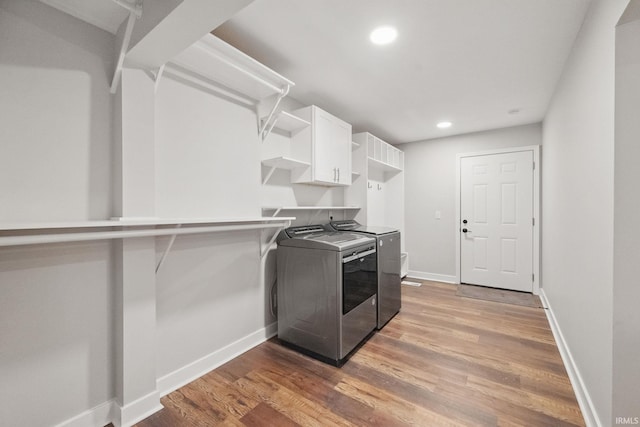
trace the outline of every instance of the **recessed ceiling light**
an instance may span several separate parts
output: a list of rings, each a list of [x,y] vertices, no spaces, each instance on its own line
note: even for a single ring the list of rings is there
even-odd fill
[[[450,127],[452,126],[452,122],[446,121],[442,121],[437,124],[437,127],[441,129],[445,129]]]
[[[378,45],[384,45],[388,44],[392,42],[396,39],[397,35],[397,31],[394,27],[388,26],[383,26],[375,29],[371,32],[370,37],[371,42]]]

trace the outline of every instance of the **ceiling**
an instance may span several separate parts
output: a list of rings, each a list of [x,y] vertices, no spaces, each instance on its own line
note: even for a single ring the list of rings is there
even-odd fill
[[[355,131],[368,131],[393,144],[537,122],[542,120],[588,5],[588,0],[303,0],[256,0],[213,32],[218,36],[296,83],[290,95],[305,104],[316,104],[352,124]],[[398,31],[398,39],[392,45],[374,46],[368,39],[370,31],[378,25],[394,25]],[[438,129],[435,124],[444,120],[452,121],[454,126],[445,130]]]
[[[256,0],[215,30],[214,34],[296,83],[289,95],[305,105],[315,104],[352,124],[355,132],[368,131],[393,144],[537,122],[542,120],[588,6],[590,0]],[[110,0],[40,0],[114,34],[128,12]],[[394,25],[398,31],[398,40],[387,46],[374,46],[368,39],[370,31],[378,25]],[[435,124],[445,119],[454,123],[450,129],[438,129]]]

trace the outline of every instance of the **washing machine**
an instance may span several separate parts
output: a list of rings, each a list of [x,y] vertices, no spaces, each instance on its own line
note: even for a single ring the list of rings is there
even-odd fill
[[[377,263],[375,238],[359,233],[350,233],[327,231],[323,225],[311,225],[284,229],[278,237],[277,262],[277,294],[278,338],[286,345],[318,359],[340,367],[377,328]]]

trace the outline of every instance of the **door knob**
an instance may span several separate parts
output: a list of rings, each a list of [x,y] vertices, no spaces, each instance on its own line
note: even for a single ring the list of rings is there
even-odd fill
[[[468,222],[465,218],[463,221],[463,224],[467,224]]]
[[[464,233],[468,233],[466,232],[471,231],[466,228],[463,228],[462,231]]]

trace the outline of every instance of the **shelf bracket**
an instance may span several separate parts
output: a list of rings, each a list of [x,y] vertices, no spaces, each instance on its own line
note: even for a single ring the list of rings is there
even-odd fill
[[[273,174],[277,168],[276,166],[272,166],[269,171],[266,175],[262,183],[263,185],[266,184]]]
[[[281,212],[282,208],[277,208],[274,212],[272,216],[273,217],[275,217]]]
[[[268,253],[278,236],[281,230],[287,228],[291,225],[291,221],[286,221],[281,227],[276,229],[275,233],[272,236],[268,243],[262,247],[261,252],[261,259],[263,259],[267,253]]]
[[[287,96],[289,92],[291,87],[290,85],[286,85],[281,91],[279,95],[266,120],[261,124],[260,129],[260,134],[263,142],[271,132],[277,121],[277,118],[273,118],[274,114],[282,99]]]
[[[110,89],[111,94],[115,94],[117,90],[121,77],[124,60],[127,51],[129,47],[133,29],[136,19],[140,19],[142,15],[142,0],[138,0],[133,4],[123,0],[111,0],[120,6],[128,10],[129,14],[123,39],[119,54],[117,60],[116,65]]]
[[[162,64],[155,73],[151,73],[154,75],[154,93],[157,93],[158,88],[160,80],[164,71],[165,67],[166,64]]]
[[[261,258],[264,258],[275,241],[281,229],[277,229],[267,244],[263,246],[263,247],[261,251]]]
[[[171,237],[166,249],[165,250],[162,255],[156,267],[155,273],[157,274],[159,270],[167,256],[175,241],[177,236],[177,234],[173,234]],[[178,224],[177,223],[176,228],[180,228],[182,224]]]

